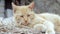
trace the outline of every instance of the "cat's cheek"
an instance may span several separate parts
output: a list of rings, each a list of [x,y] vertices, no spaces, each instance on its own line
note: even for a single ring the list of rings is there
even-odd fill
[[[34,17],[32,16],[28,17],[31,19]]]
[[[31,19],[34,19],[34,15],[31,15]]]
[[[22,23],[24,23],[24,20],[22,19],[19,21]]]
[[[34,18],[35,17],[30,17],[30,20],[33,20]]]
[[[35,18],[30,18],[33,20]]]
[[[31,18],[30,20],[29,18],[28,23],[31,22]]]

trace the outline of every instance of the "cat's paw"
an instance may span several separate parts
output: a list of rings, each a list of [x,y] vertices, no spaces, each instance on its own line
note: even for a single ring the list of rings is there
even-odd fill
[[[46,34],[55,34],[55,33],[54,29],[47,29],[46,32]]]
[[[47,27],[45,25],[41,24],[36,24],[33,28],[36,30],[44,32],[45,30],[46,32]]]

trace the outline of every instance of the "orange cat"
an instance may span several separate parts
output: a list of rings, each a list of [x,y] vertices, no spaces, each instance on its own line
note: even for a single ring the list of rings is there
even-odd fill
[[[13,3],[12,2],[13,12],[14,18],[16,22],[17,26],[21,27],[20,26],[22,25],[27,26],[31,28],[33,28],[39,30],[46,31],[46,33],[44,34],[55,34],[54,28],[54,24],[51,22],[42,18],[33,12],[34,4],[34,3],[33,1],[30,5],[24,6],[17,6]]]

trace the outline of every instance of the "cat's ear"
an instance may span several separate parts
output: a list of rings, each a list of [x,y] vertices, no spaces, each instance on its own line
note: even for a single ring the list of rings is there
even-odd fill
[[[33,2],[29,4],[28,7],[28,8],[33,9],[34,7],[34,2]]]
[[[12,2],[12,7],[15,14],[16,10],[17,6]]]

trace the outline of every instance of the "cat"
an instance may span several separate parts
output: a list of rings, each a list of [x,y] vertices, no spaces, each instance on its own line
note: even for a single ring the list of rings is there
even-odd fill
[[[44,34],[55,34],[54,25],[51,21],[46,20],[42,18],[35,13],[34,13],[33,9],[34,7],[34,3],[33,1],[30,5],[24,6],[17,6],[13,3],[12,2],[13,14],[15,21],[16,25],[19,27],[21,27],[21,25],[28,26],[28,27],[33,28],[38,30],[46,31],[46,33]],[[24,26],[22,26],[22,27],[23,27]],[[45,29],[46,30],[44,30],[44,29]]]

